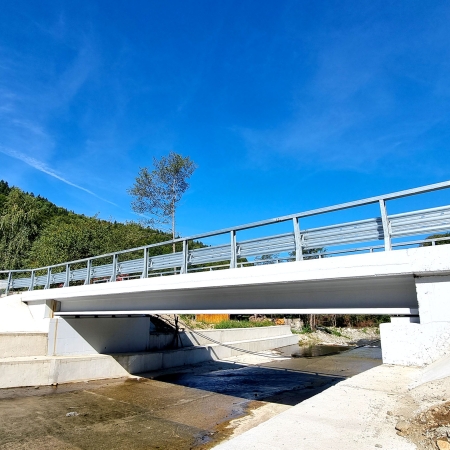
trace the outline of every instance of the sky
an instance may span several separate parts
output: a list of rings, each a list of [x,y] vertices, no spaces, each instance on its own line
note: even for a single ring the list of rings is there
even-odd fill
[[[173,151],[189,157],[198,165],[178,209],[177,231],[185,236],[443,181],[450,179],[450,3],[445,1],[385,1],[221,0],[123,1],[119,0],[59,1],[3,0],[0,18],[0,178],[78,213],[121,221],[140,219],[131,209],[128,191],[142,166],[152,168],[152,161]],[[432,203],[417,201],[418,208],[448,204],[449,192],[435,193]],[[394,212],[401,212],[401,206],[392,206]]]

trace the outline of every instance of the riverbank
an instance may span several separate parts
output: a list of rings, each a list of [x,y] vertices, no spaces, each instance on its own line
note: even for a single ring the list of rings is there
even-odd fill
[[[299,342],[300,346],[319,345],[341,345],[354,346],[369,345],[379,340],[380,336],[378,327],[357,328],[322,327],[313,332],[298,332]]]

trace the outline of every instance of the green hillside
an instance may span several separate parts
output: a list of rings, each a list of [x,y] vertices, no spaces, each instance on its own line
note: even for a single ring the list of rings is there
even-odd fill
[[[6,181],[0,180],[0,269],[14,269],[40,267],[140,246],[170,240],[171,236],[166,233],[146,227],[134,222],[126,223],[118,223],[78,214],[56,205],[41,196],[36,196],[32,193],[27,193],[16,187],[10,187]],[[173,249],[169,247],[163,251],[169,253]]]

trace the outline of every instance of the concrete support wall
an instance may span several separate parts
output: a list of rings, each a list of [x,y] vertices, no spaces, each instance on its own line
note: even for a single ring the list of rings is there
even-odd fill
[[[415,279],[417,296],[419,305],[420,323],[422,324],[435,323],[441,323],[443,322],[450,323],[450,278],[449,274],[444,276],[435,276],[419,277]]]
[[[437,276],[431,275],[415,278],[416,290],[419,308],[420,323],[412,323],[408,320],[393,318],[392,323],[380,325],[380,330],[384,363],[411,366],[423,366],[431,364],[440,358],[450,353],[450,275]],[[450,362],[448,371],[450,375]]]
[[[117,354],[113,356],[118,362],[123,367],[131,374],[137,374],[150,371],[193,364],[206,361],[219,360],[242,354],[239,349],[255,352],[260,352],[290,345],[298,344],[298,336],[292,335],[289,330],[289,334],[238,341],[228,342],[229,346],[225,347],[218,344],[213,344],[187,347],[168,351],[123,355]],[[222,337],[229,339],[225,332]],[[247,331],[252,331],[256,329],[244,329]],[[229,332],[238,330],[223,330]],[[251,334],[246,337],[252,338]]]
[[[424,366],[430,364],[450,352],[450,323],[445,322],[424,324],[406,323],[388,323],[380,325],[380,332],[382,347],[383,363],[388,364],[411,366]]]
[[[60,318],[51,319],[48,340],[48,355],[57,356],[67,355],[106,354],[111,353],[142,352],[149,350],[150,317],[109,317],[87,318]]]
[[[282,336],[291,335],[290,327],[287,325],[282,326],[260,327],[245,328],[214,330],[197,330],[202,336],[197,333],[192,332],[188,330],[182,334],[182,339],[183,345],[211,345],[211,341],[209,339],[224,343],[229,342],[235,342],[247,340],[266,339]]]
[[[31,356],[45,356],[47,353],[47,343],[48,337],[47,333],[27,332],[20,333],[0,333],[0,358]]]
[[[26,304],[22,302],[22,295],[12,295],[0,299],[0,333],[35,332],[48,332],[49,321],[51,316],[47,301],[41,301],[37,302],[30,307]]]
[[[7,388],[25,386],[49,385],[57,383],[62,383],[85,380],[125,377],[130,375],[127,371],[115,361],[113,357],[108,355],[85,355],[87,356],[67,357],[36,357],[8,358],[0,361],[0,388]]]

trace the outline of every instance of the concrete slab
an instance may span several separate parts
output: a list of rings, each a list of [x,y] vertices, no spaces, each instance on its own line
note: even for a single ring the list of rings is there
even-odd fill
[[[406,392],[413,378],[418,375],[420,369],[389,366],[379,366],[338,384],[290,409],[237,437],[213,448],[223,450],[240,449],[253,450],[294,449],[317,450],[327,448],[338,450],[356,450],[380,448],[402,450],[413,450],[415,446],[396,434],[391,416],[387,416],[387,412],[396,408],[399,396]]]

